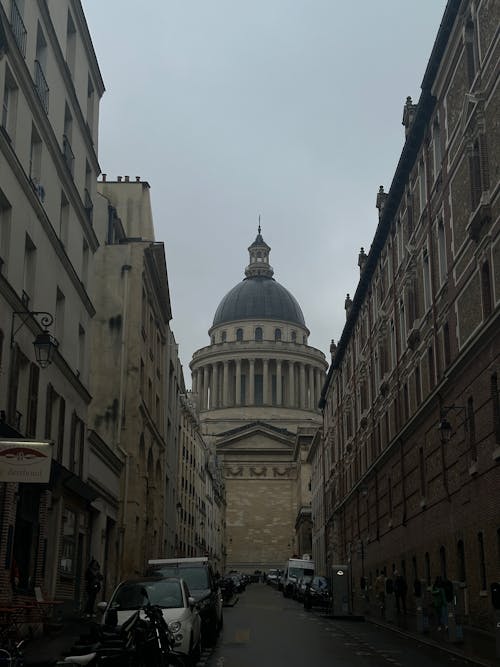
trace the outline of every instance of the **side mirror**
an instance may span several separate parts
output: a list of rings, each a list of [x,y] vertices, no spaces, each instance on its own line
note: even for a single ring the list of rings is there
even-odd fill
[[[100,601],[96,606],[97,610],[104,614],[105,611],[107,606],[107,602],[103,601]]]
[[[188,604],[190,609],[194,609],[196,606],[196,601],[194,597],[190,596],[188,598]]]

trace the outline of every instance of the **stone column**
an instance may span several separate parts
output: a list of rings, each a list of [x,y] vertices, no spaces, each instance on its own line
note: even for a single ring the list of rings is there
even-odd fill
[[[254,405],[254,387],[255,381],[254,383],[255,377],[255,359],[249,359],[249,383],[247,401],[247,405]]]
[[[301,362],[299,369],[299,396],[300,398],[299,407],[306,408],[306,384],[305,365]]]
[[[198,372],[199,371],[195,370],[192,373],[192,393],[196,395],[198,392]]]
[[[281,360],[277,360],[276,363],[276,401],[278,406],[281,406],[282,402],[282,375]]]
[[[241,359],[237,359],[236,362],[235,395],[235,405],[241,405]]]
[[[316,404],[313,408],[318,409],[317,405],[319,402],[321,396],[322,386],[322,375],[320,369],[316,368],[318,369],[315,369],[316,379],[316,385],[317,389],[316,394],[317,401],[316,399]]]
[[[290,361],[288,363],[288,372],[289,390],[289,394],[288,407],[295,407],[295,399],[294,368],[294,363]]]
[[[309,383],[308,381],[309,387],[309,409],[314,409],[315,401],[315,393],[314,372],[314,368],[311,366],[309,366]]]
[[[226,408],[229,404],[229,362],[224,360],[223,365],[223,375],[222,398],[222,406]]]
[[[203,370],[203,389],[201,402],[203,410],[208,408],[208,396],[209,374],[209,367],[204,365]]]
[[[269,383],[269,360],[264,358],[263,363],[263,405],[267,405],[269,401],[268,394],[269,396],[269,391],[268,387]]]
[[[215,362],[212,366],[212,383],[211,404],[211,408],[218,407],[219,403],[218,396],[218,364]]]

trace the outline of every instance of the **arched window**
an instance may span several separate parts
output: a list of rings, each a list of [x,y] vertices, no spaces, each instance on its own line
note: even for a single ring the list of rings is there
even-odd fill
[[[292,331],[291,334],[291,340],[292,342],[296,342],[296,340],[297,336],[296,331]]]
[[[225,331],[224,330],[221,334],[221,342],[226,342],[227,338],[227,332]]]
[[[281,341],[282,337],[282,334],[281,329],[277,328],[275,330],[275,341]]]
[[[243,341],[243,329],[239,328],[236,331],[236,340],[240,342]]]
[[[257,327],[255,330],[255,341],[260,342],[262,342],[263,338],[263,334],[262,329],[261,327]]]

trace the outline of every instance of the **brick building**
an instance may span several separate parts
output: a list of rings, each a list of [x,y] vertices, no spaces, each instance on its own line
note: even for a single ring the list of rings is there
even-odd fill
[[[323,428],[310,455],[313,476],[314,558],[326,560],[326,568],[336,563],[350,562],[355,609],[360,599],[362,577],[367,580],[369,597],[375,576],[382,571],[389,578],[396,569],[405,574],[412,594],[416,578],[429,586],[438,574],[455,582],[466,622],[491,630],[494,616],[489,591],[491,582],[500,580],[500,416],[498,387],[500,334],[500,256],[499,217],[500,99],[498,87],[500,5],[488,0],[450,0],[446,7],[421,86],[418,105],[408,98],[404,110],[405,143],[388,193],[381,187],[377,196],[378,224],[369,252],[359,254],[360,278],[353,298],[346,297],[346,323],[337,345],[332,345],[332,361],[322,393]]]

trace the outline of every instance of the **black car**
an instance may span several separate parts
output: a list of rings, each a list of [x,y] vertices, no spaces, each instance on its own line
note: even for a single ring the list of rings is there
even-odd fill
[[[312,580],[305,590],[303,596],[304,609],[310,609],[314,606],[324,607],[330,607],[332,603],[332,592],[331,581],[327,578],[323,576],[314,576]]]
[[[203,644],[209,646],[215,644],[218,635],[223,625],[222,604],[222,597],[218,579],[215,575],[207,557],[191,558],[157,559],[148,561],[147,575],[160,574],[164,577],[178,577],[184,579],[188,586],[191,594],[195,599],[197,607],[201,617],[201,631]]]

